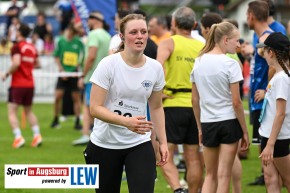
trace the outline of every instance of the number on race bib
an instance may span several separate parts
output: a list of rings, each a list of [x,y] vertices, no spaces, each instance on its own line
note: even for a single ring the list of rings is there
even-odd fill
[[[123,113],[119,110],[115,110],[113,111],[119,115],[126,117],[132,117],[132,114],[131,113],[127,113],[121,114]]]

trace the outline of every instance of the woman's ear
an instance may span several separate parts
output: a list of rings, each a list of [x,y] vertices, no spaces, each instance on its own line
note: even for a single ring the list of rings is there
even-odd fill
[[[226,36],[225,35],[223,40],[225,45],[229,44],[228,43],[228,39],[230,39]]]
[[[275,56],[275,52],[271,49],[267,50],[268,53],[271,58],[273,58]]]
[[[121,40],[124,41],[124,37],[123,34],[120,33],[119,35]]]

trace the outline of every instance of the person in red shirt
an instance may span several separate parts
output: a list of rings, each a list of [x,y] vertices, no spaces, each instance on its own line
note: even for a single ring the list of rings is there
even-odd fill
[[[12,63],[11,61],[11,66],[6,73],[2,75],[2,81],[6,80],[11,74],[11,86],[9,90],[8,103],[8,115],[9,121],[14,133],[15,137],[14,141],[12,145],[13,148],[20,148],[25,144],[25,140],[22,135],[19,126],[19,122],[17,116],[17,111],[19,106],[23,106],[25,114],[29,122],[33,132],[33,139],[31,145],[33,147],[38,147],[42,142],[42,138],[41,136],[37,118],[32,111],[32,104],[34,93],[34,81],[32,72],[34,68],[39,68],[38,56],[37,51],[34,45],[27,42],[26,43],[26,39],[32,30],[25,24],[21,24],[17,31],[17,41],[12,48],[11,53]]]

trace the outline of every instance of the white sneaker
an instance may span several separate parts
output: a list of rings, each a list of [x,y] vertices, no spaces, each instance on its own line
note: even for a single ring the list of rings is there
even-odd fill
[[[78,139],[77,139],[72,142],[72,145],[85,145],[90,141],[90,137],[88,135],[84,135],[82,136]]]
[[[188,184],[187,183],[184,179],[180,179],[180,184],[182,188],[187,189],[188,188]]]

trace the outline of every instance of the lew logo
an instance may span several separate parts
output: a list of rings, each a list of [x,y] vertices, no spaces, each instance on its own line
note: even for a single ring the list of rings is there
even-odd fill
[[[71,167],[71,185],[89,185],[96,186],[97,183],[98,169],[97,167]]]

